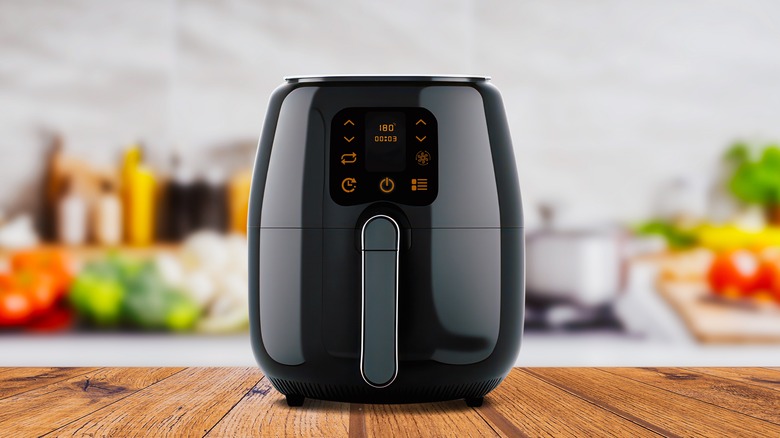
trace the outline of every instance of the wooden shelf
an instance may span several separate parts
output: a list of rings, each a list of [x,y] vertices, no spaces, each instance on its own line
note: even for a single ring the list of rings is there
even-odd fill
[[[113,246],[90,245],[78,246],[72,246],[53,244],[46,244],[35,247],[37,249],[48,249],[63,250],[80,258],[82,257],[87,259],[101,256],[113,252],[132,257],[141,257],[153,255],[160,252],[176,252],[181,248],[180,244],[170,243],[163,243],[147,246],[131,246],[127,245]],[[16,250],[4,249],[0,249],[0,258],[5,258],[16,252]]]

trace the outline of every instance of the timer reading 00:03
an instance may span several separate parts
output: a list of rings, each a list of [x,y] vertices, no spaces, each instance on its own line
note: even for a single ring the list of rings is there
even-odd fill
[[[366,111],[365,116],[366,135],[365,156],[365,167],[368,172],[401,172],[405,169],[406,161],[405,145],[406,141],[406,117],[403,111]]]

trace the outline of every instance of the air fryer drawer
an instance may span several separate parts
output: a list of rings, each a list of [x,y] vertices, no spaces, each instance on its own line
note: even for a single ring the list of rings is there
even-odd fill
[[[306,333],[318,330],[319,310],[322,294],[322,229],[261,229],[259,241],[259,298],[260,332],[264,346],[270,357],[277,362],[287,365],[298,365],[304,362],[307,348],[304,342]]]
[[[400,252],[398,305],[399,361],[432,360],[449,364],[468,364],[482,361],[492,353],[498,337],[500,320],[500,229],[414,229],[411,248]],[[322,338],[328,353],[337,357],[358,358],[360,351],[361,315],[361,255],[354,243],[355,230],[343,229],[329,229],[323,231],[324,252],[330,255],[323,260],[322,326]]]

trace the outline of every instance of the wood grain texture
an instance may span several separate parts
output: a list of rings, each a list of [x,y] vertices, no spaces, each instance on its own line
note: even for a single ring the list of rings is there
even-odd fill
[[[495,425],[496,429],[501,430],[508,436],[522,435],[535,437],[542,436],[657,436],[657,434],[629,420],[620,417],[541,380],[525,372],[512,372],[499,387],[486,398],[485,408],[494,409],[514,426],[516,430],[506,430],[499,424]]]
[[[522,430],[509,419],[501,414],[494,406],[490,398],[486,398],[483,403],[478,412],[500,437],[526,437],[527,435],[521,431]]]
[[[262,373],[256,368],[188,368],[161,381],[148,390],[139,392],[125,398],[107,407],[99,409],[63,427],[53,431],[51,435],[59,437],[67,436],[114,437],[156,436],[201,437],[222,419],[262,377]]]
[[[179,369],[161,368],[118,368],[114,369],[98,369],[9,397],[0,400],[0,431],[12,431],[17,436],[41,435],[113,403],[179,371]]]
[[[235,436],[248,437],[275,436],[315,436],[344,437],[348,436],[350,422],[350,405],[345,403],[332,403],[307,399],[302,407],[292,408],[287,406],[284,396],[273,389],[269,381],[264,378],[249,391],[238,402],[206,436],[211,437],[231,437]]]
[[[350,405],[349,428],[349,438],[365,438],[367,435],[365,422],[364,405],[362,404],[356,403]]]
[[[685,368],[692,372],[706,374],[725,378],[780,391],[780,371],[763,368]]]
[[[682,395],[710,403],[780,425],[780,393],[769,389],[715,376],[677,368],[607,368],[602,370],[622,376]]]
[[[364,405],[366,436],[384,436],[403,437],[434,436],[438,437],[461,436],[497,436],[497,434],[475,409],[467,407],[462,399],[447,402],[400,405]]]
[[[780,436],[780,426],[696,399],[682,395],[625,377],[595,369],[536,368],[527,371],[551,383],[566,389],[593,403],[618,414],[624,413],[648,422],[672,434],[683,436],[699,435],[712,436]]]
[[[94,368],[8,368],[0,370],[0,399],[8,397],[19,393],[28,391],[60,381],[97,370]]]
[[[306,400],[304,407],[290,408],[257,368],[110,368],[106,369],[12,368],[0,370],[0,405],[0,436],[80,436],[101,437],[164,436],[187,437],[323,436],[336,437],[411,436],[692,436],[780,436],[780,370],[765,368],[648,368],[569,369],[553,368],[515,369],[487,399],[481,408],[468,408],[462,400],[442,403],[399,405],[363,405]]]

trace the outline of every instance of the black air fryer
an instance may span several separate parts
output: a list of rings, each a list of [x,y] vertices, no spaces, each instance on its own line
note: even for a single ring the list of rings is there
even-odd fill
[[[483,77],[415,76],[288,77],[271,97],[255,163],[249,210],[250,315],[254,354],[263,371],[292,407],[301,405],[305,397],[346,402],[375,403],[406,403],[464,399],[473,407],[508,374],[518,355],[522,331],[524,293],[522,208],[513,150],[500,93]]]

